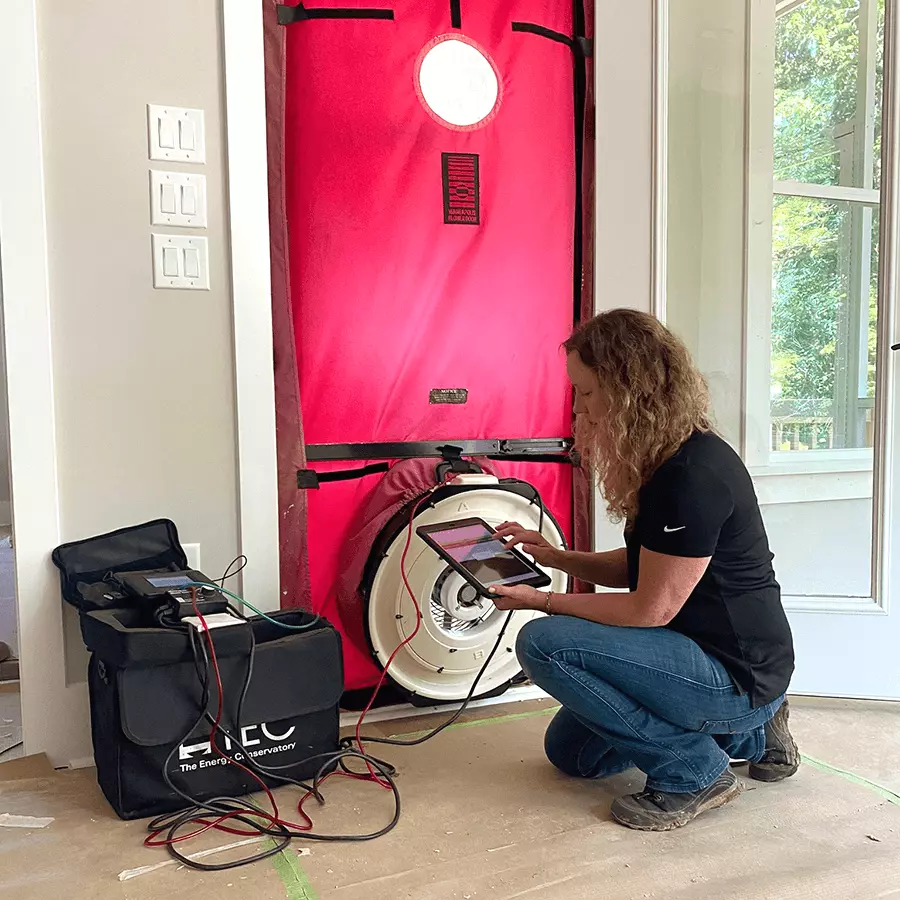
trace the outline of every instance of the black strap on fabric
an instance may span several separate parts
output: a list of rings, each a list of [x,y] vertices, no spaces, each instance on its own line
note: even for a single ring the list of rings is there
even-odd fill
[[[283,5],[277,5],[277,20],[279,25],[288,25],[308,20],[345,19],[394,20],[394,13],[393,9],[361,8],[308,8],[300,3],[295,6]]]
[[[429,458],[448,459],[460,456],[470,457],[500,455],[505,458],[513,454],[531,457],[537,454],[564,454],[570,451],[574,443],[572,438],[506,439],[497,439],[371,443],[341,444],[306,444],[306,458],[308,463],[331,462],[369,462],[373,460],[391,460]]]
[[[353,480],[377,474],[383,474],[389,471],[390,467],[389,463],[378,463],[359,468],[320,473],[310,469],[298,470],[297,475],[297,488],[303,490],[318,489],[322,483],[338,482]]]
[[[576,41],[584,41],[586,45],[582,53],[573,53],[574,83],[575,92],[574,97],[574,128],[576,180],[573,269],[573,322],[577,324],[582,321],[584,280],[584,226],[585,220],[584,199],[584,145],[586,117],[587,89],[587,58],[593,54],[588,38],[576,38]],[[575,0],[573,7],[573,29],[575,34],[584,34],[586,30],[584,0]],[[593,214],[589,209],[588,216]]]
[[[583,57],[591,57],[593,53],[593,41],[585,37],[572,37],[537,24],[524,22],[512,22],[512,31],[531,34],[557,42],[569,47],[576,54]]]
[[[461,29],[461,5],[460,0],[450,0],[451,26],[455,29]]]
[[[298,490],[316,490],[323,484],[353,480],[389,472],[391,465],[388,461],[356,468],[326,472],[322,473],[312,469],[305,469],[297,471],[297,480]],[[483,454],[486,458],[497,461],[573,465],[580,465],[580,460],[575,450],[571,448],[566,452],[521,452],[489,453]],[[440,457],[444,461],[438,468],[438,481],[443,481],[443,475],[450,471],[463,472],[480,471],[476,465],[465,458],[462,448],[451,445],[441,447]]]
[[[566,454],[518,454],[490,455],[485,458],[496,461],[517,462],[572,465],[576,464],[580,461],[573,451]]]

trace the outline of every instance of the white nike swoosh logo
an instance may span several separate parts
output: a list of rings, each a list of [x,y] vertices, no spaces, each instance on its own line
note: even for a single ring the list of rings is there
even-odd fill
[[[681,531],[686,529],[686,526],[682,526],[677,528],[671,528],[665,525],[664,530],[665,533],[673,533]]]

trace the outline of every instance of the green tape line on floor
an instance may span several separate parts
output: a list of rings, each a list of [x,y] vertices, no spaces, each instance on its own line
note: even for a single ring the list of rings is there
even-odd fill
[[[806,755],[802,755],[802,761],[813,768],[839,776],[851,782],[875,792],[889,802],[900,806],[900,795],[892,790],[855,773],[847,771]]]
[[[900,806],[900,794],[886,787],[857,774],[837,767],[815,758],[803,755],[802,759],[804,763],[817,770],[836,775],[876,793],[884,799],[893,804]],[[548,708],[506,715],[493,718],[477,719],[453,724],[448,730],[460,728],[480,726],[491,724],[496,724],[554,714],[561,707],[556,706]],[[414,739],[429,733],[430,729],[409,734],[391,735],[395,739]]]
[[[297,858],[296,852],[288,848],[273,856],[272,859],[277,873],[285,888],[287,900],[317,900],[317,894],[310,883]],[[268,849],[274,846],[274,842],[269,842],[265,845]]]

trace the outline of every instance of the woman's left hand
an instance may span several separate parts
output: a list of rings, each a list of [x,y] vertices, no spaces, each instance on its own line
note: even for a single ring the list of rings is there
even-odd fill
[[[547,595],[529,586],[497,586],[490,589],[492,601],[498,610],[520,610],[524,609],[544,611],[546,604]]]

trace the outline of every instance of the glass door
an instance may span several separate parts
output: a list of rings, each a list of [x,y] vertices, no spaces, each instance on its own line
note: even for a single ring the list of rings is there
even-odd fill
[[[892,72],[896,39],[896,0],[669,0],[666,7],[667,89],[665,99],[667,176],[665,319],[687,341],[710,382],[719,428],[741,452],[754,477],[798,647],[794,691],[845,696],[900,697],[900,530],[890,528],[897,519],[900,484],[900,450],[896,355],[890,351],[896,318],[896,94]]]

